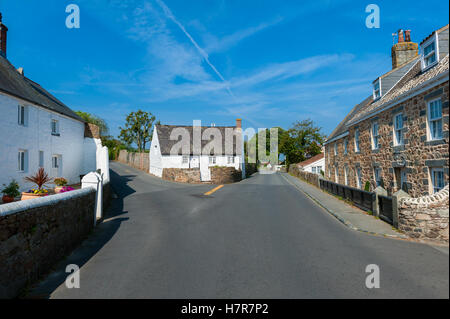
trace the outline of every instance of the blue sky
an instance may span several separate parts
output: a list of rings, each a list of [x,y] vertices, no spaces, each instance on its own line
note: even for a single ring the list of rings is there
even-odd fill
[[[192,124],[193,119],[201,119],[203,124],[233,125],[236,118],[242,118],[244,127],[289,127],[294,121],[310,118],[320,126],[325,134],[329,134],[351,108],[371,93],[371,81],[391,69],[390,49],[393,41],[391,34],[400,28],[411,29],[412,40],[418,42],[434,30],[448,23],[448,2],[431,0],[419,2],[403,1],[342,1],[184,0],[69,0],[0,0],[0,10],[3,14],[3,21],[8,27],[8,59],[17,67],[24,67],[26,76],[38,82],[73,109],[90,112],[102,117],[108,122],[112,134],[117,135],[126,115],[139,108],[151,112],[164,124]],[[365,6],[375,2],[381,9],[381,26],[378,30],[365,28]],[[81,12],[81,29],[67,29],[65,7],[72,3],[78,4]]]

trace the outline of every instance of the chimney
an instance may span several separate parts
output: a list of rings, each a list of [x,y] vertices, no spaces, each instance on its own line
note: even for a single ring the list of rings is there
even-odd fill
[[[0,55],[6,58],[6,53],[7,37],[7,33],[8,29],[2,22],[2,15],[0,12]]]
[[[398,32],[398,43],[394,44],[391,50],[392,64],[392,68],[394,69],[410,61],[418,56],[418,44],[411,41],[411,30],[405,30],[400,29]]]
[[[242,119],[236,119],[236,128],[242,128]]]
[[[19,74],[24,75],[24,68],[23,67],[19,67],[17,70]]]

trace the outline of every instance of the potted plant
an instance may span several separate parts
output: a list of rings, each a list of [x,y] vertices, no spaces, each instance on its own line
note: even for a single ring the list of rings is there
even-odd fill
[[[22,195],[21,200],[25,200],[30,199],[37,198],[48,195],[48,190],[43,188],[44,185],[52,180],[45,171],[44,168],[39,168],[38,172],[34,175],[28,177],[24,177],[25,181],[31,182],[37,185],[37,189],[35,188],[32,189],[27,192],[22,192]]]
[[[9,203],[14,201],[15,197],[17,197],[20,195],[19,188],[19,184],[13,179],[7,187],[4,183],[3,185],[6,187],[2,190],[2,192],[4,195],[2,197],[2,202],[5,203]]]
[[[54,181],[55,185],[57,185],[54,189],[55,193],[60,193],[63,188],[63,187],[67,185],[67,180],[65,178],[61,177],[57,178],[55,178]]]

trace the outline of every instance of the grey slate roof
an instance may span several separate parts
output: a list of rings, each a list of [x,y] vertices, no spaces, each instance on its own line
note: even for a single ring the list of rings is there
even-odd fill
[[[85,121],[67,106],[35,82],[20,74],[12,64],[8,60],[1,56],[0,57],[0,91],[13,96],[27,101],[53,111],[67,116],[82,122]]]
[[[184,155],[197,155],[200,153],[193,149],[193,126],[164,125],[155,125],[157,132],[162,156],[163,155],[170,155],[172,147],[181,140],[181,136],[178,136],[178,140],[171,140],[170,138],[171,132],[176,139],[178,134],[174,129],[185,129],[189,137],[189,145],[185,144],[182,145],[189,148],[189,153]],[[236,126],[217,126],[213,127],[201,126],[201,134],[203,135],[206,129],[218,129],[221,135],[222,139],[220,146],[223,150],[213,149],[213,152],[209,155],[240,155],[241,151],[240,142],[234,137],[232,142],[230,138],[230,144],[232,144],[232,151],[228,152],[225,148],[226,129],[235,130]],[[211,140],[201,140],[201,148],[203,152],[205,147]],[[180,146],[177,151],[178,155],[182,155],[182,150]],[[205,136],[204,139],[209,138],[209,136]],[[208,130],[205,134],[209,134]],[[182,141],[186,142],[186,138]]]

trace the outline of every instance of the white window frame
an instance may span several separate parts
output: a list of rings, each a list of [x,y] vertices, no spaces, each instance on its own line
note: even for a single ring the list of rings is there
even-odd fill
[[[360,152],[360,134],[359,129],[356,129],[354,135],[355,149],[355,153]]]
[[[187,155],[182,155],[182,164],[189,164],[189,156]]]
[[[27,107],[24,105],[18,105],[18,125],[23,126],[27,126]]]
[[[427,102],[427,117],[428,125],[427,123],[428,129],[428,140],[439,140],[443,138],[443,123],[442,102],[441,98],[438,98]],[[431,118],[431,105],[436,102],[438,102],[439,100],[441,112],[440,117],[435,118]],[[440,136],[433,136],[433,127],[432,123],[435,122],[441,122],[440,126],[441,128],[440,132]]]
[[[216,165],[216,156],[209,156],[209,165]]]
[[[51,122],[51,134],[57,136],[60,134],[59,131],[59,120],[55,119],[52,119]],[[52,124],[55,123],[55,125]],[[55,130],[52,129],[56,128],[55,129]]]
[[[18,152],[18,167],[17,165],[18,172],[26,172],[27,168],[27,150],[20,149]]]
[[[393,118],[394,136],[394,145],[396,146],[403,145],[404,141],[403,136],[403,130],[404,126],[403,117],[403,113],[401,112],[396,114],[395,114]],[[400,115],[401,121],[401,127],[398,127],[397,119]],[[400,136],[397,135],[400,134]]]
[[[361,189],[362,187],[362,176],[361,169],[360,167],[356,167],[355,169],[356,173],[355,175],[357,188]]]
[[[334,144],[334,155],[337,156],[338,154],[338,146],[336,141]]]
[[[235,163],[235,159],[234,156],[227,156],[227,164],[233,164]]]
[[[348,166],[344,166],[344,181],[345,185],[348,185],[348,170],[349,170]]]
[[[338,166],[335,166],[335,182],[338,183],[339,183],[339,170]]]
[[[432,168],[430,169],[431,181],[431,190],[433,194],[438,192],[443,188],[445,187],[445,178],[444,169],[442,168]],[[442,173],[442,187],[436,186],[435,173]]]
[[[380,98],[382,94],[381,87],[381,78],[379,78],[373,82],[373,99],[376,100]],[[378,89],[377,87],[378,85]]]
[[[374,179],[376,187],[381,186],[382,174],[382,169],[379,167],[374,167],[373,169],[374,175]],[[379,181],[377,179],[378,176]],[[378,182],[380,181],[380,183]]]
[[[380,132],[379,133],[380,128],[378,122],[379,121],[376,121],[372,123],[371,128],[371,134],[372,146],[372,150],[374,150],[379,149],[380,143],[379,144]],[[374,135],[374,127],[377,126],[377,135]],[[376,138],[376,142],[375,144],[375,140]]]
[[[424,71],[432,67],[438,63],[439,61],[439,42],[438,35],[435,31],[434,36],[433,36],[421,45],[421,49],[422,53],[421,58],[421,62],[422,70]],[[432,44],[434,42],[435,47],[434,50],[429,53],[425,56],[424,54],[425,52],[425,48]],[[427,65],[426,64],[426,59],[432,55],[434,54],[435,56],[435,61]]]
[[[60,165],[59,156],[57,155],[52,155],[52,169],[59,169]]]
[[[316,167],[314,166],[311,168],[312,172],[312,173],[316,174]]]

